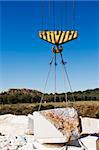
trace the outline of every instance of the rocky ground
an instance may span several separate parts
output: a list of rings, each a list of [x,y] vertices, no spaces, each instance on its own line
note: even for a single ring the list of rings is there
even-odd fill
[[[1,115],[0,118],[0,150],[34,150],[38,149],[36,150],[66,150],[66,147],[61,147],[53,148],[50,144],[50,149],[48,147],[48,145],[46,149],[45,147],[40,145],[39,143],[35,142],[34,137],[34,136],[30,130],[29,117],[30,116],[21,115],[19,116],[15,115],[8,114],[4,115]],[[97,149],[96,148],[96,141],[98,138],[98,136],[90,136],[89,134],[89,136],[82,138],[81,137],[80,144],[83,146],[79,147],[68,147],[68,150],[99,150]],[[35,148],[35,144],[38,148],[39,149]]]
[[[16,149],[21,150],[33,150],[33,142],[34,136],[32,135],[30,135],[26,134],[28,133],[28,116],[19,116],[8,114],[6,115],[1,115],[0,118],[0,150],[18,150]]]

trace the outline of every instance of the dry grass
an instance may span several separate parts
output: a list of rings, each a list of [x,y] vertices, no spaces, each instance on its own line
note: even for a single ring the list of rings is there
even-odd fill
[[[99,116],[99,101],[80,101],[76,102],[67,102],[69,103],[61,102],[55,103],[51,102],[51,103],[42,104],[42,109],[45,109],[57,107],[75,107],[73,108],[77,109],[78,112],[81,116],[96,117],[98,118]],[[30,113],[31,114],[38,109],[38,105],[37,103],[33,103],[29,104],[30,103],[25,103],[23,104],[13,104],[9,105],[11,104],[0,105],[0,114],[5,114],[9,113],[14,114],[24,114],[26,115]]]

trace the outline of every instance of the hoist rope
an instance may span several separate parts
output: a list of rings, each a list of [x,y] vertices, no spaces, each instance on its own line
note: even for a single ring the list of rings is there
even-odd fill
[[[67,101],[67,96],[66,83],[66,78],[65,73],[63,68],[62,66],[63,78],[65,91],[65,101],[67,104],[68,99]],[[62,62],[61,63],[62,65]]]
[[[65,63],[62,56],[62,53],[60,53],[61,58],[62,62],[62,67],[63,65],[64,72],[67,78],[67,79],[70,89],[72,96],[74,102],[75,100],[73,93],[72,87],[70,81],[67,71],[66,66],[65,68]]]
[[[43,91],[39,106],[38,111],[40,111],[43,99],[44,99],[44,96],[46,88],[50,73],[52,64],[54,60],[54,65],[55,67],[54,70],[55,68],[54,73],[54,82],[55,80],[54,85],[55,83],[54,88],[54,102],[56,102],[56,65],[57,67],[56,58],[56,53],[54,53],[54,55],[50,63],[50,66],[48,71],[47,78],[45,82],[44,91]],[[74,102],[75,100],[73,93],[73,92],[69,78],[66,67],[65,68],[65,63],[62,56],[62,53],[60,53],[61,61],[63,68],[64,82],[65,89],[66,89],[66,77],[70,88],[70,89],[72,96]],[[65,101],[67,102],[68,101],[67,98],[67,92],[65,91]]]
[[[56,30],[56,4],[55,0],[54,1],[54,30]]]
[[[62,20],[63,22],[62,17],[62,2],[61,0],[60,7],[60,28],[62,31],[62,25],[63,23]]]
[[[49,4],[48,2],[49,8],[49,18],[48,16],[49,20],[48,18],[49,30],[50,28],[51,16],[50,18],[51,14],[50,10],[51,11],[50,9],[51,5],[51,4],[50,0],[49,0]]]
[[[54,88],[54,102],[56,102],[56,65],[57,67],[56,58],[56,53],[54,53],[54,58],[55,56],[54,60],[55,62],[54,63],[55,67],[55,71],[54,76],[55,74],[54,79],[55,83]]]
[[[72,21],[74,31],[75,29],[75,0],[73,0],[73,16]]]
[[[66,73],[67,78],[69,85],[72,96],[74,102],[75,101],[72,88],[71,85],[67,71],[66,67],[64,66],[66,65],[63,65],[65,73]]]
[[[42,11],[41,15],[42,13],[41,20],[41,30],[43,30],[43,24],[44,20],[43,11]],[[41,3],[41,10],[45,9],[43,7],[43,0]]]
[[[68,10],[67,12],[68,8],[67,5],[68,7],[67,3],[69,3],[65,0],[65,4],[64,4],[66,12],[64,13],[65,15],[65,25],[66,27],[65,28],[69,27],[68,26]]]
[[[53,57],[49,65],[50,65],[48,71],[47,78],[46,79],[44,88],[43,93],[41,97],[40,103],[38,109],[38,111],[40,111],[43,99],[44,99],[44,96],[47,84],[51,70],[52,62],[53,64],[54,57]]]
[[[55,30],[55,0],[51,1],[54,3],[52,3],[53,5],[53,30]]]
[[[57,19],[56,21],[57,17],[59,18],[59,22],[60,30],[64,29],[63,28],[63,24],[65,29],[65,25],[67,28],[67,26],[69,22],[68,16],[67,12],[68,13],[67,9],[68,9],[67,3],[69,2],[65,0],[65,1],[56,2],[55,0],[49,0],[47,4],[47,1],[46,4],[43,0],[41,3],[42,17],[41,26],[42,30],[46,30],[44,29],[45,25],[47,29],[50,28],[51,24],[53,25],[53,30],[57,29],[56,28],[56,22],[58,23]],[[75,29],[75,0],[72,0],[72,5],[71,12],[72,10],[71,15],[72,15],[71,17],[69,16],[72,20],[71,21],[72,28]],[[44,11],[45,10],[47,10],[47,7],[45,6],[48,6],[48,17]],[[56,17],[56,14],[59,14],[59,16],[57,15]],[[51,19],[52,17],[52,21],[51,23]],[[58,4],[59,2],[59,6]],[[52,14],[51,12],[52,10]]]
[[[61,9],[62,13],[61,17],[62,15],[62,30],[64,30],[66,17],[65,2],[66,1],[62,1],[62,8]]]

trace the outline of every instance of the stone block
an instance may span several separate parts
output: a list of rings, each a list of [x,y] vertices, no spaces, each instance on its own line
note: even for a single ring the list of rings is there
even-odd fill
[[[60,108],[45,110],[37,112],[34,112],[34,133],[35,139],[36,139],[43,143],[57,143],[68,142],[72,140],[78,139],[80,137],[80,133],[81,129],[79,118],[77,111],[73,108],[69,108],[70,107],[66,108]]]

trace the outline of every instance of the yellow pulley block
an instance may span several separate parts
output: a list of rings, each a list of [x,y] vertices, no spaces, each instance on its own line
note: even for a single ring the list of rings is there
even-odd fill
[[[39,37],[44,40],[52,44],[57,45],[57,46],[65,43],[75,39],[78,37],[78,32],[73,30],[67,31],[58,31],[60,30],[56,31],[50,31],[44,30],[46,31],[40,31],[39,33]]]

